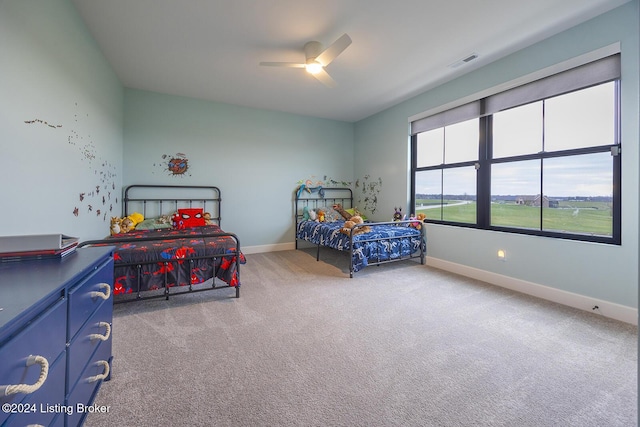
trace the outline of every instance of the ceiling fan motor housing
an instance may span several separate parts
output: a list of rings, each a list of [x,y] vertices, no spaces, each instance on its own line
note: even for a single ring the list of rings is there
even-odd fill
[[[309,41],[304,46],[305,55],[307,64],[311,62],[315,62],[316,57],[324,51],[323,46],[320,42],[314,41]]]

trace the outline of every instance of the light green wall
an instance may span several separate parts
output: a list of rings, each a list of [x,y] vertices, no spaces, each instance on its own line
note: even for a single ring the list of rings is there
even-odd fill
[[[325,175],[334,179],[353,181],[354,145],[353,123],[313,118],[271,111],[241,107],[149,92],[127,89],[125,95],[125,124],[124,185],[141,183],[215,185],[222,190],[222,227],[237,234],[243,247],[276,245],[293,241],[293,193],[298,181],[309,178],[322,180]],[[167,172],[162,156],[183,153],[188,159],[189,169],[184,175],[172,175]]]
[[[622,52],[622,130],[623,146],[622,223],[623,245],[615,246],[518,235],[434,225],[427,226],[428,244],[428,255],[433,258],[631,307],[638,306],[639,208],[638,201],[640,176],[639,125],[639,23],[638,1],[636,0],[619,8],[427,92],[357,123],[355,131],[355,150],[358,154],[355,159],[355,174],[380,171],[385,182],[380,197],[381,212],[392,212],[393,206],[400,204],[408,206],[409,147],[408,138],[408,121],[409,117],[482,91],[541,69],[619,41]],[[505,249],[508,255],[507,262],[498,261],[496,254],[498,249]]]
[[[84,239],[103,237],[108,233],[111,208],[118,215],[121,209],[115,200],[121,189],[123,88],[85,27],[74,6],[67,0],[2,0],[0,5],[0,145],[3,161],[0,170],[0,235],[51,233],[67,233]]]

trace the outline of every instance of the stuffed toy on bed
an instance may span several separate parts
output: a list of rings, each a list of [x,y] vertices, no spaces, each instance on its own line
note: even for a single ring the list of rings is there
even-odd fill
[[[334,210],[340,213],[340,214],[345,220],[349,220],[351,219],[353,215],[344,209],[343,208],[341,204],[334,204],[333,207]]]
[[[364,223],[364,220],[359,215],[354,215],[350,219],[346,221],[340,231],[341,232],[347,235],[350,235],[351,229],[357,225]],[[357,228],[353,231],[353,235],[370,232],[371,228],[368,226],[365,226]]]
[[[396,207],[393,216],[393,221],[402,221],[406,219],[406,214],[405,216],[402,212],[402,208],[400,207]]]
[[[140,223],[144,220],[144,216],[137,212],[135,212],[125,218],[113,217],[111,218],[110,235],[118,234],[127,233],[135,229],[136,225]]]
[[[416,215],[411,215],[409,219],[413,221],[408,225],[418,230],[422,229],[422,224],[426,218],[426,215],[423,213],[419,213]]]
[[[121,227],[122,219],[118,217],[111,217],[110,226],[110,235],[120,234],[121,232]]]
[[[205,225],[212,225],[213,223],[212,219],[211,218],[211,214],[208,212],[204,212],[203,217],[205,221]]]

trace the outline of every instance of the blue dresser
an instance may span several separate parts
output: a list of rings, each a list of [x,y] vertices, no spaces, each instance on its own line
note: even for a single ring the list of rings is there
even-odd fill
[[[113,308],[113,256],[111,247],[80,248],[64,258],[0,263],[0,405],[0,426],[77,426],[82,424],[87,414],[103,409],[92,404],[102,382],[109,379],[112,356],[111,331]]]

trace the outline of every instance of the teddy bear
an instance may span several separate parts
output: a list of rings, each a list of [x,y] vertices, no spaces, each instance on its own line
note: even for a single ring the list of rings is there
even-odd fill
[[[340,230],[340,232],[350,236],[351,233],[351,229],[357,225],[364,223],[364,220],[359,215],[355,215],[348,219]],[[372,230],[369,226],[357,227],[353,232],[353,235],[370,232]]]
[[[120,227],[120,232],[123,233],[127,233],[135,229],[136,222],[135,224],[134,220],[130,217],[126,217],[121,220]]]
[[[116,217],[111,217],[110,226],[110,235],[118,234],[127,233],[135,229],[136,225],[144,220],[144,217],[141,213],[135,212],[130,215],[124,218]]]
[[[211,218],[211,214],[208,212],[204,212],[203,216],[205,220],[205,224],[208,225],[212,225],[213,223],[212,219]]]

